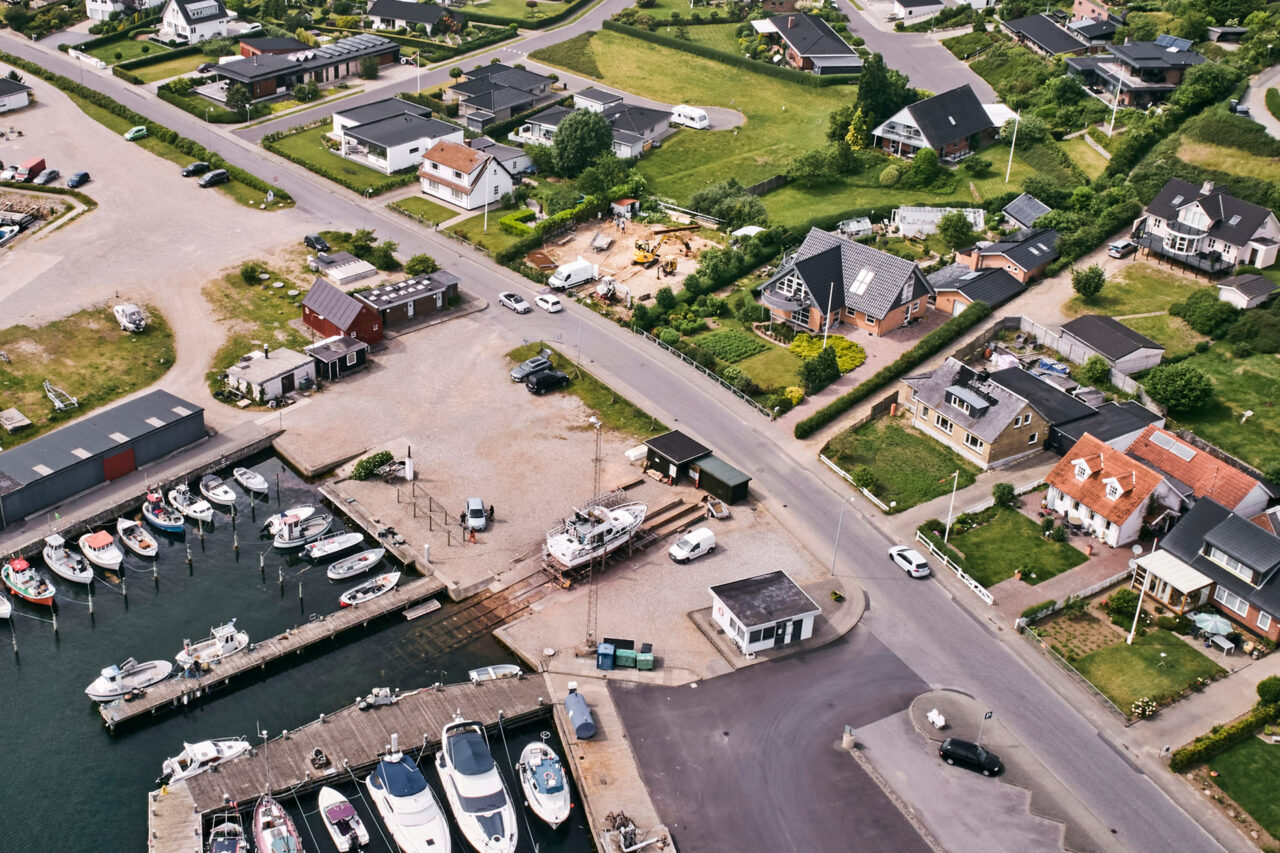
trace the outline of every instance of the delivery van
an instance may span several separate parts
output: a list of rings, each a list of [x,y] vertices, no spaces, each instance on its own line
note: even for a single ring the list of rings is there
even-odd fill
[[[29,160],[19,166],[14,179],[20,182],[28,182],[32,180],[47,168],[44,157],[37,157]]]
[[[576,261],[570,262],[562,265],[549,277],[548,284],[552,289],[561,290],[595,280],[598,274],[598,266],[589,262],[579,256]]]

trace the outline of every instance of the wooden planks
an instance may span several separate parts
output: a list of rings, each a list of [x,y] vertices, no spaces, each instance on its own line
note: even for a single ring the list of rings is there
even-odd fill
[[[172,788],[153,792],[149,795],[148,810],[148,853],[203,853],[202,814],[195,808],[191,793],[185,784],[181,784]]]

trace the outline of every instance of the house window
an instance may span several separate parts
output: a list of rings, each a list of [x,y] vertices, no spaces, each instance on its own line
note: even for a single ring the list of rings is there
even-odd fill
[[[493,196],[496,198],[500,196],[501,189],[498,185],[493,188]]]
[[[951,421],[937,413],[935,416],[935,425],[941,430],[948,434],[951,434],[953,429],[953,425]]]
[[[948,398],[947,402],[955,408],[967,414],[971,414],[971,408],[968,403],[955,396],[952,396]]]
[[[439,165],[440,164],[432,162],[431,165],[432,170],[437,171],[439,171]]]
[[[760,642],[762,632],[759,628],[750,632],[749,637],[749,643],[754,644]]]
[[[357,361],[357,353],[353,352],[346,355],[346,366],[352,366],[356,365]]]
[[[1214,562],[1222,566],[1234,574],[1251,583],[1253,582],[1253,571],[1238,560],[1232,557],[1216,547],[1206,544],[1203,554]]]
[[[1230,592],[1221,586],[1217,586],[1214,595],[1215,600],[1222,604],[1229,609],[1241,616],[1247,615],[1248,609],[1248,603],[1240,597]]]
[[[1260,611],[1257,617],[1256,623],[1259,629],[1265,631],[1269,630],[1271,622],[1271,618],[1269,614]]]
[[[420,149],[420,145],[419,147],[414,147],[410,148],[408,153],[413,154],[419,153]]]
[[[762,640],[766,641],[773,640],[775,636],[775,626],[769,626],[761,630]]]
[[[454,169],[453,174],[454,178],[459,179],[463,178],[462,174],[458,171]]]
[[[972,449],[981,452],[985,446],[984,442],[973,435],[966,432],[964,439],[964,443]]]
[[[1082,481],[1087,479],[1091,473],[1089,467],[1082,462],[1075,465],[1075,478]]]
[[[921,411],[921,418],[927,418],[930,410],[927,406],[922,406]]]
[[[1121,493],[1119,485],[1113,482],[1107,484],[1106,495],[1109,500],[1114,500],[1118,499]]]
[[[1028,440],[1028,445],[1033,445],[1037,443],[1038,437],[1038,433],[1031,433]]]

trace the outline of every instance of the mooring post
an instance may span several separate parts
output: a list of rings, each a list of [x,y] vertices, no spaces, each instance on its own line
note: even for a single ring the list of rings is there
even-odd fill
[[[234,524],[233,527],[233,547],[234,551],[238,553],[239,549],[238,537],[238,533],[234,533]]]
[[[265,580],[265,552],[259,552],[259,560],[260,572],[262,576],[263,580]]]

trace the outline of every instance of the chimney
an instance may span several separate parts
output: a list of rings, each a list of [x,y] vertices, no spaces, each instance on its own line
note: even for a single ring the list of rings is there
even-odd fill
[[[787,28],[792,28],[794,25],[794,16],[788,16],[787,23]]]
[[[1201,195],[1207,195],[1213,191],[1215,185],[1213,181],[1205,181],[1201,188]]]

